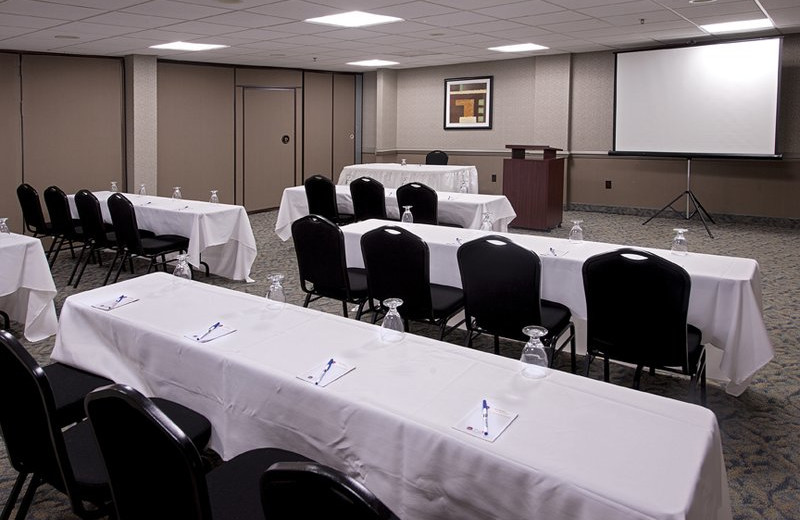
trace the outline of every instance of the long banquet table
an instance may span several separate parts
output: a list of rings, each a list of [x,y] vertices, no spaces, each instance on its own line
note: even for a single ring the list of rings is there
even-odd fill
[[[52,358],[134,386],[149,395],[173,399],[207,416],[213,425],[211,446],[225,459],[261,445],[292,450],[357,477],[401,518],[427,519],[514,518],[580,519],[730,519],[731,515],[720,435],[715,415],[705,408],[557,371],[540,380],[522,378],[518,361],[407,333],[400,343],[384,344],[375,325],[292,305],[276,310],[268,309],[263,298],[157,272],[70,296],[64,305]],[[493,443],[453,427],[477,410],[483,398],[497,408],[519,414]],[[356,368],[324,387],[300,380],[331,358]],[[183,335],[201,331],[217,321],[236,331],[203,344]],[[93,306],[124,294],[137,301],[106,312]]]
[[[56,333],[58,324],[53,300],[57,292],[41,241],[41,239],[13,233],[0,236],[0,309],[6,312],[11,319],[24,324],[24,337],[30,341],[40,341]]]
[[[438,192],[438,216],[440,222],[459,225],[464,228],[480,229],[484,212],[490,213],[495,231],[507,231],[509,223],[517,216],[507,197],[500,195]],[[291,237],[291,223],[309,213],[304,185],[284,189],[276,222],[276,233],[284,241]],[[353,207],[349,185],[336,185],[337,203],[340,213],[353,214]],[[394,189],[385,189],[387,216],[399,220],[400,214]]]
[[[199,268],[202,252],[202,261],[208,264],[211,272],[230,279],[252,281],[249,276],[252,265],[257,255],[256,242],[246,210],[241,206],[192,200],[133,194],[124,194],[130,199],[134,206],[139,227],[160,234],[178,234],[189,238],[188,262]],[[111,222],[110,215],[106,202],[112,192],[108,191],[93,192],[101,203],[102,212],[105,222]],[[69,198],[74,218],[78,216],[72,194]]]
[[[347,185],[359,177],[368,176],[382,183],[385,188],[397,188],[404,184],[411,182],[418,182],[428,185],[436,191],[478,193],[478,178],[476,166],[441,165],[382,163],[369,163],[345,166],[339,176],[338,184]]]
[[[732,395],[739,395],[746,389],[752,376],[775,356],[763,319],[759,263],[751,259],[691,253],[685,256],[675,256],[667,250],[646,249],[682,266],[691,277],[692,285],[689,307],[688,321],[702,330],[703,341],[723,350],[719,367],[708,364],[709,376],[727,380],[726,391]],[[591,256],[620,248],[620,245],[595,242],[572,243],[567,240],[543,236],[508,233],[499,233],[515,242],[537,253],[542,263],[542,279],[541,297],[562,303],[571,309],[573,320],[586,321],[586,310],[582,274],[583,262]],[[367,231],[387,224],[402,225],[425,240],[430,250],[430,277],[432,282],[462,287],[456,256],[459,244],[489,233],[479,230],[457,229],[419,224],[402,224],[378,220],[368,220],[343,227],[348,265],[352,267],[363,267],[359,238]],[[578,335],[579,343],[585,344],[585,339]],[[553,256],[549,248],[555,250],[557,256]],[[585,329],[579,326],[577,331],[581,332]]]

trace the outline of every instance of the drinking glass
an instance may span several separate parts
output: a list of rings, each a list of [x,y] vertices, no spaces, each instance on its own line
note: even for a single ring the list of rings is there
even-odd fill
[[[396,298],[389,298],[382,301],[383,305],[389,308],[381,324],[381,332],[380,330],[381,339],[386,342],[397,342],[403,339],[405,332],[402,318],[396,308],[403,304],[402,299]]]
[[[548,333],[547,329],[543,327],[530,325],[523,328],[522,332],[530,338],[522,350],[522,354],[520,360],[524,365],[522,375],[527,378],[534,379],[540,379],[547,376],[548,359],[546,350],[540,339]]]
[[[267,276],[270,284],[266,297],[267,303],[267,308],[271,310],[281,310],[285,305],[286,300],[284,290],[282,284],[284,277],[283,273],[273,273]]]
[[[570,229],[569,236],[569,241],[574,243],[578,243],[583,241],[583,230],[580,225],[584,221],[580,220],[572,220],[573,224],[572,228]]]
[[[403,206],[404,210],[401,219],[402,222],[413,223],[413,216],[411,212],[411,208],[414,206],[406,205],[408,206]]]
[[[119,190],[117,181],[111,181],[111,192],[114,193],[118,192]]]
[[[7,224],[7,218],[0,218],[0,237],[4,237],[8,235],[10,235],[10,230]]]
[[[406,167],[407,163],[406,159],[401,159],[401,165]]]
[[[182,278],[190,280],[192,279],[191,269],[187,260],[188,254],[177,254],[177,264],[175,269],[173,273],[176,277]]]
[[[482,217],[482,221],[480,226],[480,230],[489,231],[493,231],[493,225],[492,214],[489,212],[483,212]]]
[[[673,239],[672,243],[671,252],[676,255],[684,256],[688,254],[688,242],[685,236],[685,233],[688,232],[688,229],[682,228],[674,228],[673,231],[675,231],[676,235]]]
[[[140,184],[139,191],[138,189],[138,193],[140,196],[144,196],[148,193],[146,193],[146,188],[145,184]]]
[[[466,174],[462,174],[460,181],[459,189],[459,193],[468,193],[469,189],[468,184],[466,177]]]
[[[178,186],[177,186],[173,188],[173,192],[172,197],[174,199],[182,199],[181,188]]]
[[[219,203],[219,199],[217,194],[218,192],[218,190],[211,190],[211,195],[209,201],[209,202],[214,203]]]

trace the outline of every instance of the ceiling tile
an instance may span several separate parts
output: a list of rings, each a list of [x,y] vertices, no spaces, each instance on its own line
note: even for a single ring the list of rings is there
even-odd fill
[[[584,20],[590,17],[575,11],[563,10],[557,12],[533,16],[516,18],[515,21],[524,24],[535,26],[559,23]]]
[[[446,27],[456,27],[462,25],[474,24],[478,23],[495,21],[497,18],[487,16],[471,12],[465,12],[463,11],[450,14],[427,17],[424,19],[424,23],[431,25]]]
[[[457,10],[451,7],[444,6],[422,1],[416,1],[414,2],[404,3],[397,5],[375,9],[368,9],[368,11],[378,14],[399,17],[408,20],[415,20],[423,18],[457,12]]]
[[[533,0],[531,1],[519,2],[482,9],[479,9],[474,12],[490,16],[505,19],[536,15],[560,11],[563,9],[550,3],[539,0]]]
[[[152,0],[152,1],[141,3],[124,9],[125,12],[155,16],[160,16],[186,20],[192,20],[226,13],[226,10],[214,7],[203,6],[169,0]]]
[[[19,27],[0,26],[0,41],[10,38],[16,37],[25,34],[35,31],[35,29]],[[3,42],[0,47],[6,48]]]
[[[306,2],[299,0],[286,0],[252,8],[248,10],[261,14],[300,20],[340,13],[342,9],[337,9],[332,7]]]
[[[200,21],[190,21],[163,27],[163,30],[183,32],[201,35],[215,35],[226,34],[239,31],[239,28],[220,24],[211,24]]]
[[[628,2],[618,4],[603,6],[598,6],[582,9],[578,12],[591,16],[599,18],[606,18],[614,16],[628,15],[632,15],[636,13],[657,11],[666,12],[670,12],[657,4],[649,0],[638,0],[640,1]]]
[[[98,14],[102,14],[102,10],[58,4],[53,4],[32,0],[6,0],[0,4],[0,13],[16,14],[21,15],[30,15],[48,18],[66,20],[78,20]]]
[[[248,28],[255,28],[266,27],[281,24],[291,23],[293,20],[285,18],[264,15],[246,11],[237,11],[204,18],[203,21],[209,23],[216,23]]]
[[[84,20],[88,22],[123,27],[130,27],[146,29],[160,27],[176,23],[178,20],[171,18],[167,18],[134,14],[121,12],[111,12],[104,14],[88,18]]]
[[[67,21],[48,18],[44,18],[32,16],[27,16],[8,14],[0,14],[0,26],[11,27],[16,27],[24,29],[41,29],[64,23]]]

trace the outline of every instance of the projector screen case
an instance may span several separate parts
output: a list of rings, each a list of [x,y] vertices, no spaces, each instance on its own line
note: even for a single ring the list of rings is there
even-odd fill
[[[782,37],[771,38],[624,52],[616,54],[614,149],[609,153],[615,155],[698,157],[778,158],[777,139]]]

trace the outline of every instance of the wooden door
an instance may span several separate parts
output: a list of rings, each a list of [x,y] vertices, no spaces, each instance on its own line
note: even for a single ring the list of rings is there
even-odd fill
[[[355,101],[356,97],[355,76],[342,74],[334,74],[333,81],[333,134],[332,138],[333,144],[332,171],[333,177],[336,181],[344,167],[355,163]]]
[[[243,203],[248,212],[278,207],[284,189],[295,185],[296,122],[295,117],[295,89],[244,88],[242,105],[243,195]]]

